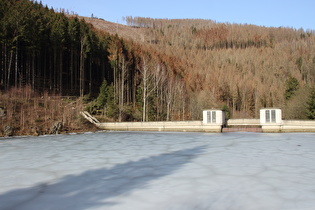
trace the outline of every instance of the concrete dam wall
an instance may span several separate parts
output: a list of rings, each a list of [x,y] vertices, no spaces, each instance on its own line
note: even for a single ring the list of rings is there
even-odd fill
[[[117,122],[101,123],[97,123],[96,126],[101,129],[107,130],[130,131],[163,131],[194,132],[221,132],[222,130],[222,125],[218,124],[210,124],[206,125],[201,121],[168,121],[166,122],[162,121],[160,122]]]
[[[226,120],[224,112],[221,110],[205,110],[203,113],[203,121],[171,121],[149,122],[100,122],[95,118],[86,112],[80,112],[84,117],[99,128],[105,130],[128,131],[163,131],[186,132],[212,132],[216,133],[223,132],[243,131],[256,132],[264,132],[268,133],[279,132],[315,132],[315,120],[282,120],[281,109],[271,108],[261,109],[260,119],[230,119]]]

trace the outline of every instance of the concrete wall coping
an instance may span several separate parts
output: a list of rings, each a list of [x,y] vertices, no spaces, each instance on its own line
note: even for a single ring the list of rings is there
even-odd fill
[[[114,125],[131,125],[129,126],[136,125],[176,125],[201,125],[203,124],[202,121],[151,121],[147,122],[104,122],[99,124]]]
[[[227,121],[227,126],[231,126],[244,125],[251,125],[260,126],[261,124],[260,125],[260,120],[258,119],[230,119],[228,120]]]
[[[306,125],[315,126],[315,121],[313,120],[283,120],[283,125],[301,126]]]

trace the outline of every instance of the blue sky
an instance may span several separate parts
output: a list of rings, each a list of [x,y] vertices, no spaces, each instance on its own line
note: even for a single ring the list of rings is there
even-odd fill
[[[315,0],[227,0],[195,0],[191,1],[179,0],[157,0],[153,1],[147,0],[80,0],[73,1],[67,0],[42,0],[42,3],[50,7],[67,9],[83,16],[91,16],[92,12],[97,17],[113,22],[122,23],[122,17],[129,16],[135,16],[157,18],[166,18],[170,19],[179,18],[193,18],[210,19],[219,22],[223,22],[247,24],[253,24],[262,26],[285,27],[292,27],[297,29],[301,28],[315,30]]]

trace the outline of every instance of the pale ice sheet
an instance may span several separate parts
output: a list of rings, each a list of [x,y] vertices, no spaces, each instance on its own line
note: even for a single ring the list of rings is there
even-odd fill
[[[108,132],[73,135],[65,135],[0,139],[0,209],[30,210],[37,209],[107,209],[111,210],[130,209],[172,209],[176,210],[205,209],[240,209],[244,210],[261,209],[315,209],[315,134],[273,134],[251,133],[226,133],[220,134],[198,133],[184,133]]]

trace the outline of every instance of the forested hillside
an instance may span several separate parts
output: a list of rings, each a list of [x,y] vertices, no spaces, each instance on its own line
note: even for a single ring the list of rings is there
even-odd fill
[[[284,108],[286,118],[306,118],[306,106],[310,91],[315,81],[315,32],[288,28],[272,28],[224,23],[219,23],[209,20],[177,20],[125,17],[126,26],[95,18],[89,18],[57,12],[38,3],[26,0],[16,0],[10,1],[0,0],[0,87],[3,92],[8,91],[12,88],[19,89],[30,86],[33,91],[40,94],[45,92],[62,96],[87,96],[91,101],[86,108],[94,114],[102,115],[105,120],[131,121],[136,120],[186,120],[201,119],[201,110],[211,108],[223,108],[234,118],[240,117],[245,118],[258,117],[260,108],[275,106]]]
[[[51,9],[45,8],[40,4],[25,0],[19,0],[9,1],[1,0],[0,23],[1,28],[0,35],[1,56],[0,81],[0,85],[1,89],[7,90],[11,87],[23,87],[29,84],[36,91],[42,91],[47,90],[52,93],[59,93],[63,95],[81,95],[97,91],[105,75],[105,70],[108,65],[107,52],[107,39],[106,35],[102,36],[96,34],[87,23],[74,17],[70,19],[61,13],[56,13]]]
[[[164,92],[174,91],[176,96],[180,96],[180,100],[168,98],[171,116],[179,118],[180,113],[185,113],[180,117],[189,119],[200,117],[201,110],[207,108],[223,108],[229,111],[232,117],[258,117],[259,109],[263,107],[280,107],[284,109],[284,118],[306,118],[306,103],[308,99],[310,88],[314,85],[315,73],[315,37],[314,31],[306,31],[302,29],[262,27],[251,25],[244,25],[224,23],[219,23],[209,20],[195,20],[189,19],[179,20],[157,19],[134,17],[126,17],[125,20],[130,29],[118,24],[116,28],[105,21],[86,18],[84,19],[99,29],[107,31],[113,34],[117,33],[122,37],[132,40],[148,51],[151,56],[161,60],[157,63],[152,64],[157,70],[151,69],[156,72],[163,68],[172,76],[166,75],[162,80],[167,82]]]

